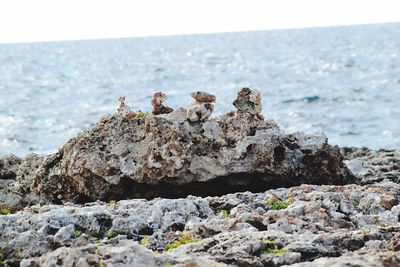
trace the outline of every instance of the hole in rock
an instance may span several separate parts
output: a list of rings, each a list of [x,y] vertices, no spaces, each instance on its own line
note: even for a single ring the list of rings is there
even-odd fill
[[[111,228],[112,224],[112,219],[110,217],[106,216],[107,217],[103,216],[99,215],[100,216],[95,216],[97,220],[99,227],[100,227],[98,235],[100,236],[104,236],[105,233]]]
[[[341,185],[356,182],[354,176],[343,177],[343,175],[334,175],[328,179],[330,173],[326,172],[321,174],[319,168],[312,166],[310,173],[305,173],[303,178],[295,173],[284,176],[274,175],[267,173],[240,173],[217,177],[211,180],[204,182],[197,181],[185,184],[179,184],[182,178],[172,177],[167,177],[157,184],[146,184],[137,182],[127,177],[121,177],[119,184],[115,185],[104,184],[101,186],[107,186],[107,193],[95,196],[95,194],[89,196],[85,194],[78,194],[74,196],[74,202],[81,204],[98,200],[106,201],[139,198],[152,199],[157,197],[166,198],[183,198],[189,195],[204,197],[211,196],[220,196],[233,193],[249,191],[255,193],[264,192],[270,189],[281,188],[286,188],[303,184],[312,184],[319,185],[323,184],[336,185]],[[282,149],[278,147],[275,151],[274,165],[278,161],[282,160]],[[96,182],[94,181],[88,189],[89,192],[96,192]]]
[[[258,220],[257,220],[251,219],[253,220],[248,220],[245,222],[251,225],[257,229],[257,230],[262,231],[266,231],[268,229],[267,225],[263,224],[262,221]]]
[[[175,223],[171,225],[168,228],[168,230],[175,232],[178,231],[183,231],[185,228],[185,224],[181,223]]]
[[[240,173],[237,174],[215,178],[206,182],[195,182],[180,185],[173,182],[177,178],[168,178],[169,183],[167,182],[162,182],[156,185],[152,185],[139,183],[127,178],[122,178],[121,183],[115,191],[102,198],[102,200],[107,201],[114,199],[120,200],[124,199],[139,198],[153,199],[157,197],[168,198],[182,198],[191,195],[204,197],[209,196],[220,196],[231,193],[250,191],[255,193],[259,192],[263,192],[269,189],[283,187],[289,187],[295,185],[292,180],[280,177],[275,177],[268,174],[252,173]]]
[[[154,231],[151,227],[147,226],[139,230],[138,234],[141,235],[151,235],[155,232]]]
[[[282,146],[278,146],[274,148],[274,153],[273,158],[274,156],[274,161],[278,163],[283,161],[285,157],[285,148]]]

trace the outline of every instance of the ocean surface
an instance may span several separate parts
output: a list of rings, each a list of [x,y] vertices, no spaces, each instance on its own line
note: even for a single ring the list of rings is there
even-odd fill
[[[167,104],[173,107],[185,106],[191,101],[190,91],[201,90],[217,94],[215,116],[234,109],[232,103],[238,90],[244,86],[261,90],[263,98],[263,115],[275,119],[287,132],[302,131],[309,133],[323,131],[328,137],[331,143],[343,146],[367,146],[371,148],[400,148],[400,23],[390,24],[287,30],[183,36],[120,39],[24,44],[0,44],[0,155],[10,153],[22,156],[28,153],[52,153],[80,131],[93,125],[100,117],[113,113],[118,105],[118,97],[124,95],[133,110],[151,110],[150,99],[154,90],[161,89],[169,96]]]

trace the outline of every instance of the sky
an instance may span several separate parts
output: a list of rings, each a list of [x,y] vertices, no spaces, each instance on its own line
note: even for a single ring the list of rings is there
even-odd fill
[[[40,0],[1,0],[0,5],[0,43],[34,42],[49,41],[93,39],[124,37],[149,36],[225,32],[327,26],[395,22],[400,22],[400,0],[245,0],[201,0],[197,1],[187,0]]]

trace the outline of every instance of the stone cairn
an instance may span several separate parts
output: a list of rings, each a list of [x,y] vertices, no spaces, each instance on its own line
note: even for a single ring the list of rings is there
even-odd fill
[[[191,95],[194,100],[188,107],[187,110],[187,116],[188,120],[193,122],[204,121],[208,119],[211,115],[214,110],[214,104],[216,99],[215,95],[200,91],[196,91],[191,94]]]
[[[167,114],[172,112],[173,110],[171,107],[165,106],[162,104],[167,100],[167,96],[163,93],[164,92],[158,91],[154,93],[153,98],[151,101],[151,105],[153,106],[153,110],[152,112],[154,115]]]
[[[194,100],[187,108],[187,117],[191,122],[203,121],[207,120],[211,115],[214,110],[216,98],[216,96],[202,91],[196,91],[191,93],[191,95]],[[237,94],[237,98],[234,100],[233,105],[237,108],[238,112],[247,113],[258,116],[261,116],[262,108],[261,99],[261,95],[259,91],[250,89],[245,87],[240,90]],[[151,102],[153,109],[152,113],[155,115],[172,113],[173,109],[162,104],[167,100],[167,96],[161,91],[154,92],[153,98]]]
[[[188,120],[192,122],[202,122],[210,118],[215,106],[216,96],[202,91],[197,91],[190,93],[194,101],[188,105],[186,113]],[[237,94],[237,97],[232,104],[237,108],[237,112],[242,113],[248,113],[262,118],[261,111],[262,113],[261,95],[258,90],[252,90],[245,87],[240,90]],[[167,99],[167,95],[160,91],[156,91],[151,101],[152,108],[153,106],[152,114],[157,115],[168,114],[174,111],[174,109],[163,104]],[[119,97],[120,104],[118,111],[119,114],[125,117],[133,113],[125,103],[125,96]]]
[[[243,112],[248,113],[255,115],[259,115],[262,111],[261,96],[260,92],[257,90],[252,90],[248,88],[243,88],[238,92],[236,100],[232,104],[237,108],[239,112]]]
[[[119,100],[120,104],[117,111],[118,111],[118,113],[124,117],[125,117],[132,113],[131,112],[130,108],[125,104],[125,100],[126,98],[125,96],[121,96],[120,98],[119,96]]]

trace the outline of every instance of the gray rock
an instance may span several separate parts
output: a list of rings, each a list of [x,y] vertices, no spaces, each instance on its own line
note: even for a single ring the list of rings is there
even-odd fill
[[[14,214],[0,217],[0,249],[10,261],[21,261],[26,266],[32,262],[41,266],[61,262],[66,266],[83,266],[92,262],[98,264],[103,261],[112,266],[127,266],[131,264],[150,264],[150,266],[160,266],[165,263],[177,264],[182,267],[189,262],[197,262],[200,267],[205,262],[219,266],[225,264],[239,266],[274,266],[287,265],[324,258],[325,261],[334,262],[342,257],[344,263],[348,258],[349,253],[364,253],[371,258],[371,266],[380,259],[374,256],[377,249],[387,257],[392,249],[400,249],[399,220],[392,219],[398,215],[399,203],[391,207],[383,199],[395,198],[399,202],[400,185],[392,182],[386,182],[381,184],[333,186],[306,185],[270,190],[260,193],[245,192],[205,198],[190,196],[179,199],[135,199],[109,203],[97,202],[82,205],[76,204],[33,206]],[[278,206],[271,203],[270,198],[276,198],[280,201],[288,201],[288,205]],[[79,229],[83,234],[78,237],[72,234]],[[370,205],[359,205],[366,200]],[[364,216],[369,216],[371,220],[365,220]],[[171,243],[176,247],[171,249]]]
[[[214,103],[216,99],[215,95],[200,91],[196,91],[198,92],[193,92],[191,95],[194,100],[195,101],[188,106],[186,115],[189,121],[194,122],[203,122],[209,119],[211,115],[214,110]]]
[[[28,205],[33,205],[39,202],[39,196],[33,192],[33,180],[39,167],[43,161],[43,157],[33,154],[28,154],[24,159],[19,158],[14,155],[7,155],[0,158],[0,208],[6,208],[12,211],[18,210]]]
[[[261,95],[259,91],[257,90],[252,90],[248,88],[243,88],[238,92],[237,97],[237,98],[233,103],[233,104],[238,110],[239,111],[249,113],[253,115],[257,115],[261,113],[262,112]]]
[[[124,117],[128,116],[131,112],[130,108],[125,104],[125,101],[126,97],[124,96],[120,97],[119,100],[120,104],[117,110],[118,114],[119,114]]]
[[[312,262],[307,262],[288,265],[283,266],[300,267],[328,267],[351,266],[363,266],[370,267],[393,266],[400,266],[400,254],[392,251],[372,250],[365,250],[363,251],[352,252],[342,256],[333,258],[331,257],[326,257],[317,259]]]
[[[324,134],[308,135],[301,133],[285,134],[276,123],[261,116],[261,101],[257,92],[243,88],[234,104],[238,110],[216,118],[203,118],[199,121],[188,121],[187,110],[182,108],[170,113],[162,112],[158,115],[131,112],[122,99],[119,113],[101,120],[94,128],[86,130],[70,141],[55,154],[44,157],[30,155],[22,159],[11,155],[0,158],[0,207],[11,208],[14,214],[0,216],[0,258],[15,266],[239,266],[399,266],[400,236],[400,150],[372,150],[365,148],[342,148],[345,164],[339,148],[330,146]],[[211,104],[208,94],[194,94],[198,102]],[[125,199],[107,203],[100,201],[88,203],[92,200]],[[159,196],[182,197],[177,199],[155,198]],[[133,197],[144,197],[150,199],[126,199]],[[254,192],[239,192],[247,189]],[[354,178],[347,168],[354,172]]]
[[[56,154],[48,156],[39,170],[34,183],[37,193],[44,199],[52,203],[81,202],[139,197],[152,198],[159,196],[168,197],[183,197],[189,194],[204,195],[218,195],[239,190],[256,190],[260,191],[277,186],[291,186],[305,183],[312,184],[345,184],[356,181],[344,164],[338,147],[328,145],[325,135],[306,135],[302,133],[285,134],[273,121],[264,119],[245,107],[249,105],[259,107],[260,95],[255,91],[244,89],[238,94],[237,106],[239,110],[213,119],[201,112],[193,111],[197,119],[191,119],[190,111],[181,108],[168,114],[139,116],[119,113],[101,120],[94,128],[84,131],[64,145]],[[198,105],[210,104],[215,98],[203,92],[197,92],[194,96]]]
[[[73,224],[69,224],[69,225],[61,227],[54,236],[54,242],[64,246],[68,245],[70,243],[68,242],[74,235],[75,231],[75,227]]]
[[[0,160],[0,180],[15,180],[16,178],[16,173],[18,170],[19,166],[21,163],[21,159],[16,156],[11,154],[12,155],[3,156]]]
[[[383,149],[379,150],[373,150],[366,148],[342,148],[342,152],[345,158],[346,164],[357,177],[362,180],[363,183],[372,183],[386,180],[387,181],[400,182],[400,150],[387,150]]]

